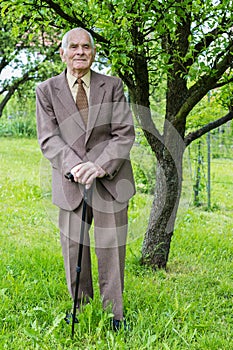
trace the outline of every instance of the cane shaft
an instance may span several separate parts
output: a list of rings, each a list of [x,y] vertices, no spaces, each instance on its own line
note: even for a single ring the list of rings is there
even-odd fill
[[[75,292],[73,309],[72,322],[72,338],[74,335],[74,329],[76,314],[76,307],[78,299],[79,281],[80,280],[81,266],[82,259],[83,245],[85,229],[86,221],[87,198],[87,190],[85,187],[84,192],[83,204],[82,215],[82,219],[80,233],[80,240],[79,245],[78,258],[76,270],[76,281]]]

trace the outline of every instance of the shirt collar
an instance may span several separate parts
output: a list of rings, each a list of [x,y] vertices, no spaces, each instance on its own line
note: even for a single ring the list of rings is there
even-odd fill
[[[87,88],[91,87],[90,86],[90,80],[91,74],[90,69],[82,78],[83,81]]]
[[[73,87],[77,81],[77,78],[71,74],[70,73],[67,69],[67,77],[68,83],[70,87]],[[90,80],[91,74],[90,70],[81,78],[84,83],[88,89],[90,86]]]

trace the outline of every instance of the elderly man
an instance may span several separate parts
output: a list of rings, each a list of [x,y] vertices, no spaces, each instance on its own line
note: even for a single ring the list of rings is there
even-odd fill
[[[129,153],[134,141],[134,132],[132,116],[124,97],[122,81],[118,78],[100,74],[90,69],[95,57],[96,50],[91,34],[82,28],[76,28],[69,31],[64,35],[60,52],[61,59],[66,65],[66,70],[59,75],[51,78],[40,84],[36,89],[37,101],[37,120],[39,144],[44,155],[51,162],[52,170],[52,192],[54,204],[60,208],[59,215],[59,225],[68,289],[74,301],[76,273],[76,265],[79,246],[80,227],[84,185],[89,191],[86,222],[89,228],[94,221],[94,232],[95,250],[98,262],[99,287],[104,309],[111,305],[113,316],[113,329],[118,330],[124,317],[123,312],[123,300],[125,252],[127,229],[127,214],[128,202],[135,192],[134,183]],[[93,298],[93,291],[91,267],[90,238],[87,231],[84,242],[77,308],[79,308]],[[70,182],[64,175],[71,172],[75,182]]]

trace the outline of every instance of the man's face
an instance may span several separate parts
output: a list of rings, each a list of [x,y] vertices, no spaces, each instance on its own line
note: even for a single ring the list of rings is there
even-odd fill
[[[95,48],[92,48],[90,38],[88,34],[84,31],[80,30],[74,30],[69,33],[68,40],[68,44],[66,49],[60,49],[60,54],[63,62],[65,62],[70,73],[78,77],[85,75],[88,71],[95,57]]]

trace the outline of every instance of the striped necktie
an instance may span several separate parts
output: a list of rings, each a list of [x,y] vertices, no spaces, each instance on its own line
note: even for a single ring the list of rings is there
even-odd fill
[[[76,98],[76,102],[77,106],[85,124],[86,125],[87,125],[88,117],[88,103],[87,96],[85,90],[83,86],[83,82],[80,77],[77,81],[78,85],[78,89]]]

